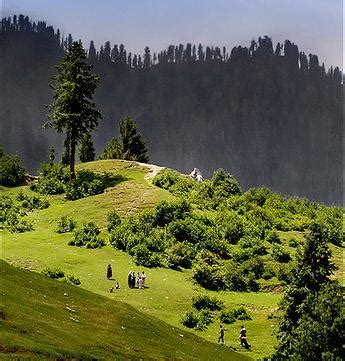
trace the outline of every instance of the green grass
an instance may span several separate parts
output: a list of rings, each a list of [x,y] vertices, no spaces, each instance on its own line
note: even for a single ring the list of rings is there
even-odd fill
[[[8,265],[5,261],[0,261],[0,271],[2,282],[2,294],[1,298],[2,320],[1,347],[0,345],[1,358],[28,359],[39,358],[44,359],[53,358],[108,359],[187,359],[226,359],[242,360],[249,359],[227,348],[206,341],[190,333],[178,329],[145,314],[122,302],[113,301],[85,290],[57,281],[36,273],[18,269]]]
[[[278,304],[282,294],[278,291],[272,292],[243,293],[239,292],[207,292],[193,283],[191,279],[191,271],[186,270],[181,272],[168,269],[146,269],[148,289],[142,290],[131,290],[126,287],[128,270],[142,271],[126,253],[118,251],[108,246],[93,250],[68,246],[67,242],[72,238],[72,234],[56,234],[54,230],[57,222],[63,214],[70,216],[80,224],[84,222],[92,221],[102,228],[101,237],[107,238],[105,230],[107,213],[113,208],[123,216],[138,212],[143,209],[153,206],[162,200],[175,198],[169,192],[153,186],[146,178],[148,169],[133,162],[107,160],[78,165],[79,169],[88,169],[101,173],[106,171],[123,177],[124,181],[109,189],[105,193],[71,202],[63,200],[63,196],[47,197],[52,204],[49,208],[31,213],[26,218],[34,223],[34,231],[21,234],[11,234],[5,231],[2,238],[1,257],[12,264],[39,272],[46,267],[57,267],[68,273],[80,278],[82,283],[80,287],[114,301],[122,301],[149,316],[153,316],[175,327],[188,331],[180,322],[181,317],[191,306],[192,297],[198,293],[204,293],[215,295],[224,301],[227,308],[243,305],[247,308],[252,317],[251,321],[244,322],[252,349],[249,353],[239,346],[238,335],[242,320],[226,327],[226,344],[254,358],[261,358],[272,353],[276,338],[272,334],[277,325],[277,319],[270,315],[276,315]],[[216,320],[206,331],[190,331],[209,341],[216,342],[220,321]],[[293,255],[297,249],[288,246],[288,239],[292,236],[303,242],[303,234],[299,232],[281,232],[282,245]],[[120,283],[121,289],[112,294],[107,291],[115,283],[106,279],[106,267],[110,262],[113,267],[114,279]],[[2,188],[3,193],[13,197],[22,189],[28,193],[28,187]],[[341,248],[332,246],[335,261],[342,265]]]

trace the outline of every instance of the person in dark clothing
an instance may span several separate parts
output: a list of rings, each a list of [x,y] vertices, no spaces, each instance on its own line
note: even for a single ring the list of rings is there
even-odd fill
[[[131,288],[132,288],[132,272],[131,270],[128,274],[128,287]]]
[[[135,288],[136,279],[135,274],[134,272],[131,272],[131,288]]]
[[[218,340],[218,344],[219,342],[223,342],[221,343],[224,344],[224,334],[226,330],[224,329],[222,325],[220,325],[220,329],[218,334],[219,334]]]
[[[109,264],[107,268],[107,279],[111,279],[112,277],[112,268],[110,264]]]
[[[247,350],[250,346],[247,341],[247,339],[246,330],[244,326],[241,326],[240,335],[239,337],[240,339],[241,346],[245,347]]]

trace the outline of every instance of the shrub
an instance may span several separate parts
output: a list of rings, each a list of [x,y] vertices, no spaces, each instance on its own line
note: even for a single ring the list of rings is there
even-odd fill
[[[15,156],[6,155],[1,147],[0,154],[0,185],[9,187],[16,186],[24,184],[25,178],[25,169],[19,157]]]
[[[193,297],[192,302],[192,306],[198,310],[207,309],[211,311],[217,311],[221,310],[224,306],[224,302],[220,300],[215,297],[211,297],[206,295],[198,295]]]
[[[112,246],[120,250],[125,251],[127,250],[127,245],[130,239],[134,236],[130,230],[130,226],[128,221],[123,221],[119,226],[112,230],[109,236],[109,241]]]
[[[272,244],[275,243],[281,243],[278,233],[274,230],[269,230],[265,232],[265,240],[270,243]]]
[[[187,311],[183,317],[182,316],[181,322],[183,325],[189,328],[193,328],[196,327],[199,321],[199,318],[197,312],[193,311]]]
[[[107,218],[108,223],[107,228],[108,232],[110,232],[114,229],[120,225],[121,221],[121,219],[117,212],[114,210],[113,210],[108,213]]]
[[[252,320],[251,316],[247,313],[246,309],[242,306],[241,307],[235,308],[232,310],[222,310],[219,317],[221,322],[226,324],[230,324],[235,322],[237,320]]]
[[[176,242],[166,250],[165,253],[168,265],[170,268],[177,269],[180,267],[187,268],[191,268],[193,260],[195,256],[195,251],[191,245],[185,242]]]
[[[103,246],[105,244],[103,240],[99,237],[100,231],[98,227],[97,227],[94,223],[90,222],[86,224],[83,224],[81,228],[74,231],[74,238],[68,244],[73,246],[77,246],[79,247],[84,246],[87,248],[99,248]]]
[[[81,284],[81,283],[80,279],[72,275],[70,276],[68,276],[64,278],[64,281],[73,285],[76,285],[77,286]]]
[[[87,170],[77,171],[76,179],[71,181],[67,183],[66,188],[66,199],[71,200],[76,200],[81,198],[95,195],[103,193],[104,189],[111,185],[114,180],[107,174],[102,175],[98,175],[91,171]]]
[[[296,248],[299,244],[298,240],[295,238],[293,237],[288,240],[288,245],[291,247]]]
[[[49,207],[50,205],[49,201],[45,199],[43,199],[35,195],[33,196],[21,194],[19,194],[19,198],[23,200],[22,201],[21,206],[31,211],[35,209],[44,209]]]
[[[275,244],[274,244],[272,248],[272,255],[273,259],[281,263],[286,263],[290,261],[291,259],[291,258],[290,254],[286,251],[284,249],[282,246]]]
[[[71,217],[66,216],[62,216],[60,220],[58,221],[57,226],[55,230],[56,233],[65,233],[73,231],[75,229],[76,223]]]
[[[40,179],[36,182],[31,185],[30,189],[46,195],[54,195],[61,194],[65,192],[65,187],[61,180],[60,180],[56,178],[49,178],[47,179]]]
[[[151,265],[151,260],[152,252],[150,251],[149,250],[145,244],[138,244],[133,248],[133,252],[135,257],[135,260],[137,265],[141,265],[147,267],[153,267],[156,265]]]
[[[172,170],[163,170],[157,174],[153,180],[153,184],[161,188],[169,190],[169,188],[178,182],[181,176],[176,172]]]
[[[62,278],[66,275],[64,273],[61,269],[57,268],[44,268],[41,273],[53,279],[57,279]]]
[[[169,233],[178,241],[183,242],[181,241],[186,241],[192,243],[196,243],[204,241],[207,228],[204,224],[197,220],[188,217],[184,219],[178,219],[173,221],[169,224],[168,229]]]
[[[184,200],[180,201],[174,202],[169,202],[163,201],[157,205],[155,212],[155,226],[163,227],[168,224],[175,220],[181,220],[185,218],[191,214],[191,208],[189,204]]]
[[[198,312],[194,311],[187,311],[185,315],[181,318],[181,323],[187,327],[191,328],[195,328],[201,331],[207,328],[207,327],[212,321],[212,319],[209,310],[205,309],[202,309],[202,310]]]
[[[240,194],[242,193],[241,189],[238,184],[237,180],[231,175],[227,173],[222,169],[217,169],[214,173],[211,180],[213,188],[214,188],[215,196],[221,199],[227,198],[231,196],[232,195]]]

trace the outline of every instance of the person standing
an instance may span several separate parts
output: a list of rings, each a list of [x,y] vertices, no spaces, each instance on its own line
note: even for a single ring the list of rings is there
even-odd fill
[[[107,266],[107,278],[108,280],[112,278],[112,268],[110,264]]]
[[[143,289],[143,280],[140,276],[138,281],[139,289]]]
[[[143,270],[141,275],[142,283],[142,288],[145,288],[146,275],[144,271]]]
[[[222,342],[220,343],[224,344],[224,335],[226,330],[224,329],[222,325],[220,325],[220,329],[218,333],[219,337],[218,338],[218,343]]]
[[[131,270],[128,274],[128,287],[131,288],[132,288],[132,272]]]

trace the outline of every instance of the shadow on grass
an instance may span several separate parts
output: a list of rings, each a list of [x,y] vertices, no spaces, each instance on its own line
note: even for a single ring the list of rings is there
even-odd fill
[[[105,189],[116,186],[117,185],[121,183],[129,180],[130,179],[121,175],[115,175],[107,173],[104,174],[100,176],[100,177],[105,187]]]

